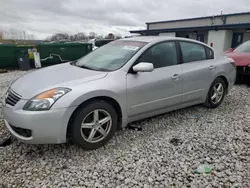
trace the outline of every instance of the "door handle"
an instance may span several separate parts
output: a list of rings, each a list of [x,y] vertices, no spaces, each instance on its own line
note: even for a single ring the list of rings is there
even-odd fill
[[[175,80],[179,78],[181,76],[179,74],[175,74],[170,78],[173,80]]]
[[[209,70],[214,70],[216,67],[214,65],[210,65],[212,66],[209,66]]]

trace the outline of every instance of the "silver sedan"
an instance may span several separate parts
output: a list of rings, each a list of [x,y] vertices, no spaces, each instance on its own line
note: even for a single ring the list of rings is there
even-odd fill
[[[216,108],[221,104],[225,96],[232,87],[235,81],[236,75],[235,62],[231,59],[220,55],[213,49],[203,43],[189,39],[169,37],[136,37],[114,41],[90,53],[84,57],[76,61],[40,69],[24,76],[12,83],[5,96],[3,103],[3,112],[5,124],[11,133],[22,142],[32,144],[50,144],[63,143],[70,141],[86,149],[95,149],[100,147],[110,140],[118,128],[125,127],[128,123],[174,110],[198,104],[203,104],[210,108]]]

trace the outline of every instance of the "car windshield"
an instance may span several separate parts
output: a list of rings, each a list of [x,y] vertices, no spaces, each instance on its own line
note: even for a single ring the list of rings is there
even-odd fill
[[[134,54],[138,52],[141,48],[147,44],[147,43],[143,42],[133,41],[123,41],[119,40],[121,41],[114,41],[103,46],[90,53],[77,61],[75,64],[77,66],[93,70],[102,71],[112,71],[116,70],[120,68],[128,62]]]
[[[246,42],[236,48],[234,51],[235,52],[250,53],[250,41],[249,41],[247,42]]]

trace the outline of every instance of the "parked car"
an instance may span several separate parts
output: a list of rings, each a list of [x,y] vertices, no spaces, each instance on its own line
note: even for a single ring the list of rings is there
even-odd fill
[[[225,52],[226,55],[234,60],[236,64],[237,68],[237,77],[239,80],[243,80],[245,77],[246,76],[250,76],[250,41],[248,41],[240,45],[237,48],[233,49],[231,48]]]
[[[210,47],[200,42],[188,39],[171,37],[161,37],[139,37],[117,40],[101,47],[76,61],[44,68],[27,74],[15,81],[9,88],[3,101],[3,112],[5,124],[8,129],[16,138],[25,143],[36,144],[44,144],[63,143],[70,141],[86,149],[95,149],[104,145],[114,134],[117,128],[125,127],[128,123],[167,112],[198,104],[203,104],[210,108],[216,108],[221,104],[225,96],[232,87],[235,81],[236,75],[235,63],[231,59],[220,55]]]

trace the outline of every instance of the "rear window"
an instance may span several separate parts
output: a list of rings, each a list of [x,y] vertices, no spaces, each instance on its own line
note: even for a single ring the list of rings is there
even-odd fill
[[[205,47],[206,51],[207,59],[214,59],[214,53],[212,49]]]
[[[183,63],[193,62],[196,61],[206,60],[207,56],[206,54],[205,47],[203,45],[195,44],[197,43],[187,42],[180,42],[180,45],[182,53],[183,59]]]

